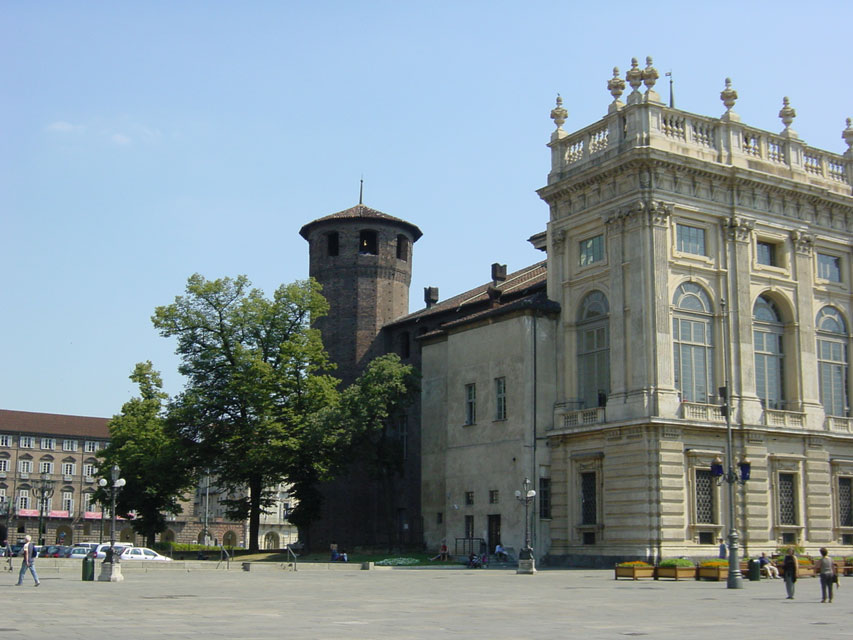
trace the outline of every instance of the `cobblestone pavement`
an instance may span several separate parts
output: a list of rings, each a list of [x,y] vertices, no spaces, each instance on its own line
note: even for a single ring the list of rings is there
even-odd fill
[[[745,581],[743,590],[728,590],[723,582],[614,580],[612,571],[570,570],[543,570],[532,576],[518,575],[511,569],[470,570],[458,568],[393,570],[285,571],[275,567],[243,572],[234,564],[230,571],[199,570],[174,567],[147,571],[126,567],[124,583],[81,582],[78,563],[71,568],[38,567],[42,583],[35,589],[30,576],[21,588],[14,586],[18,571],[0,578],[0,639],[33,639],[194,638],[270,639],[275,638],[475,638],[620,638],[642,636],[657,639],[695,639],[796,637],[811,640],[853,637],[853,580],[844,579],[833,604],[820,604],[820,581],[808,577],[797,582],[797,599],[786,600],[782,580]]]

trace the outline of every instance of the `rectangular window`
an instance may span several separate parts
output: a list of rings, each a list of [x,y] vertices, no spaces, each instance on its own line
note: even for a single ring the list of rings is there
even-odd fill
[[[70,515],[73,511],[73,492],[62,492],[62,510],[67,511]]]
[[[581,525],[592,525],[597,524],[597,497],[596,476],[596,472],[586,472],[581,474]]]
[[[24,473],[31,473],[33,468],[33,464],[31,460],[19,460],[19,472]]]
[[[474,516],[470,515],[465,515],[465,538],[474,538]]]
[[[7,498],[6,493],[6,488],[0,487],[0,504],[4,504],[5,503]]]
[[[98,441],[86,441],[84,449],[86,453],[92,453],[98,450]]]
[[[63,442],[63,451],[77,451],[78,447],[78,441],[76,440],[65,439]]]
[[[495,378],[495,420],[506,420],[506,382],[504,377]]]
[[[74,476],[76,469],[76,463],[62,463],[62,474],[67,475]]]
[[[833,282],[841,282],[841,257],[818,253],[818,277]]]
[[[465,504],[466,506],[470,506],[474,505],[474,492],[472,491],[467,491],[469,492],[465,492]]]
[[[779,506],[780,524],[785,525],[797,525],[798,521],[796,503],[796,495],[795,474],[779,473]]]
[[[55,447],[56,440],[53,438],[41,438],[41,449],[48,450],[53,450]]]
[[[8,460],[6,459],[0,459],[0,472],[7,472],[8,470]]]
[[[443,524],[443,512],[437,512],[436,515],[436,524],[440,525]]]
[[[19,446],[22,448],[33,448],[34,444],[34,438],[31,436],[20,436],[19,441]]]
[[[716,524],[716,512],[714,488],[714,481],[710,469],[695,469],[695,492],[696,524]]]
[[[774,243],[758,241],[756,245],[756,260],[758,264],[773,266],[778,266],[777,253],[777,247]]]
[[[29,491],[25,489],[20,489],[18,495],[18,510],[29,509],[30,500],[29,495]]]
[[[604,260],[604,252],[603,235],[598,235],[581,241],[579,244],[580,266],[585,266]]]
[[[39,467],[39,474],[53,474],[53,462],[41,461]]]
[[[548,519],[551,518],[551,478],[539,478],[539,510],[540,518]]]
[[[327,255],[330,257],[334,257],[339,255],[339,236],[338,232],[331,232],[326,235],[327,243]]]
[[[98,470],[95,464],[85,464],[83,468],[85,477],[95,477]]]
[[[679,224],[677,226],[677,248],[679,252],[706,256],[705,235],[705,229]]]
[[[3,434],[5,435],[0,435],[0,446],[6,447],[10,447],[11,445],[11,440],[12,440],[11,436],[7,435]]]
[[[838,477],[838,501],[839,525],[845,527],[853,527],[853,478],[849,477]]]
[[[476,423],[476,386],[474,383],[465,385],[465,425],[471,425]]]
[[[90,512],[94,511],[93,493],[84,493],[83,496],[83,503],[84,507],[83,508],[85,512]]]
[[[498,504],[499,502],[499,490],[490,490],[489,493],[489,503],[492,504]]]

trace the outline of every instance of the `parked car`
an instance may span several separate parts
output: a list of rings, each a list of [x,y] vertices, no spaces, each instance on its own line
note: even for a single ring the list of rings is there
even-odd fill
[[[81,546],[74,546],[70,551],[69,557],[73,559],[84,559],[92,552],[92,548]]]
[[[73,547],[68,545],[59,545],[59,553],[58,557],[62,558],[66,558],[70,557],[70,554]]]
[[[42,558],[56,558],[61,557],[60,552],[61,547],[58,545],[46,545],[41,548],[38,555]]]
[[[23,547],[23,543],[19,543],[11,545],[11,553],[13,557],[17,557]]]
[[[154,561],[165,562],[172,561],[172,558],[160,554],[148,548],[142,547],[127,547],[121,555],[121,561],[130,560],[135,560]]]
[[[96,551],[96,558],[101,559],[105,559],[107,550],[111,547],[109,543],[98,544]],[[120,557],[125,548],[131,547],[133,545],[126,543],[117,544],[114,547],[115,554]]]

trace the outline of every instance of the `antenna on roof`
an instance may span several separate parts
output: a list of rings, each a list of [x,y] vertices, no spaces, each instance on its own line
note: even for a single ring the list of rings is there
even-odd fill
[[[673,81],[673,75],[671,70],[667,72],[666,71],[665,76],[669,77],[670,98],[669,103],[669,108],[674,108],[674,104]]]
[[[360,205],[364,204],[363,203],[363,174],[360,180],[359,205]]]

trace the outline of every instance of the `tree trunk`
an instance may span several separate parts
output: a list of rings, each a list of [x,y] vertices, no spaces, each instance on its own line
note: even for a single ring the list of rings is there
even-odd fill
[[[255,553],[259,551],[259,542],[258,542],[261,506],[261,496],[263,488],[262,478],[259,476],[254,476],[250,482],[250,503],[249,526],[249,535],[248,548],[251,553]]]

